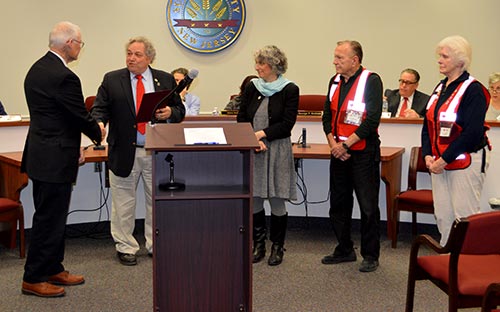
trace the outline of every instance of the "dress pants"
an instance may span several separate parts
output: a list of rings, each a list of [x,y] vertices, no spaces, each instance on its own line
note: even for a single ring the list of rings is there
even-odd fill
[[[338,254],[347,254],[353,250],[353,243],[351,237],[351,225],[354,199],[353,192],[354,191],[360,207],[361,223],[361,254],[363,258],[367,258],[373,260],[378,260],[380,251],[380,234],[379,230],[380,222],[380,212],[378,204],[379,199],[380,177],[380,147],[374,149],[365,151],[355,151],[351,152],[351,156],[348,160],[344,161],[337,159],[332,156],[330,166],[330,188],[331,196],[329,213],[333,228],[338,241],[338,245],[335,251]]]
[[[49,183],[36,180],[32,180],[33,186],[33,195],[35,212],[33,217],[32,227],[30,235],[30,241],[23,279],[25,282],[32,283],[46,282],[49,276],[57,274],[65,270],[63,265],[65,246],[64,236],[71,195],[72,187],[72,183]]]
[[[111,229],[111,233],[115,243],[116,250],[121,253],[136,254],[140,248],[139,244],[133,235],[136,217],[136,191],[139,180],[142,177],[145,195],[145,205],[146,209],[144,231],[145,231],[146,249],[151,253],[153,248],[152,235],[152,158],[150,153],[143,148],[136,148],[134,164],[130,174],[126,177],[119,177],[110,171],[110,181],[112,200]]]

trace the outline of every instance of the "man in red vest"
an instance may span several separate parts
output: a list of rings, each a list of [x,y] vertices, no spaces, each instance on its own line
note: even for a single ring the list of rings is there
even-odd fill
[[[356,261],[356,255],[351,237],[351,224],[354,199],[353,190],[355,193],[359,204],[361,215],[361,247],[360,254],[364,258],[359,268],[360,272],[371,272],[376,270],[379,264],[380,240],[379,226],[380,220],[380,211],[378,206],[380,181],[380,143],[378,131],[382,108],[382,81],[378,75],[365,69],[361,65],[363,54],[362,48],[358,41],[338,41],[334,56],[334,63],[337,74],[331,78],[329,85],[329,91],[323,114],[323,126],[331,151],[330,176],[330,188],[331,194],[329,214],[338,243],[333,253],[322,258],[322,264],[335,264],[346,262]]]

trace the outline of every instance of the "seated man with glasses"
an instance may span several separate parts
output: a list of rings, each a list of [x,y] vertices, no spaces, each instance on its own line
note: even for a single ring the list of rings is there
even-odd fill
[[[414,118],[422,118],[424,115],[426,110],[426,106],[430,96],[417,90],[419,84],[420,76],[416,70],[408,68],[403,70],[400,75],[399,84],[399,89],[392,90],[387,89],[384,94],[388,103],[388,109],[391,113],[391,117]]]

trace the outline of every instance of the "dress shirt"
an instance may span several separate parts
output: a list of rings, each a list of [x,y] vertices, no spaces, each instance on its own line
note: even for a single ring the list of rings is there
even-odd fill
[[[149,66],[145,72],[141,74],[145,90],[145,94],[150,93],[155,91],[154,87],[152,74],[150,69]],[[137,107],[136,98],[136,91],[137,79],[135,74],[131,73],[130,74],[131,84],[132,88],[134,103],[135,103],[135,107]],[[145,134],[141,134],[138,130],[137,132],[137,145],[142,145],[142,147],[145,143]]]

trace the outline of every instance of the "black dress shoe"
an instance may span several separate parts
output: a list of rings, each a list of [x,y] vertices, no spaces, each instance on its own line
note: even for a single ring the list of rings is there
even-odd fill
[[[359,268],[359,271],[362,272],[372,272],[378,269],[379,263],[377,260],[368,259],[364,259],[361,264]]]
[[[320,261],[324,264],[338,264],[344,262],[352,262],[356,261],[356,255],[354,250],[353,249],[350,253],[346,254],[342,254],[334,253],[326,256]]]
[[[117,255],[121,264],[129,266],[136,265],[137,263],[136,255],[132,254],[117,252]]]

